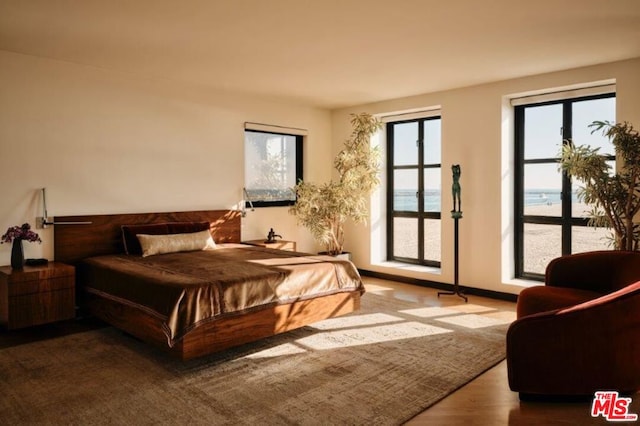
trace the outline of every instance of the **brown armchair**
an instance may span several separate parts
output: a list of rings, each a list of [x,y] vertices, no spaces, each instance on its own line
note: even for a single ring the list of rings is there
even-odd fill
[[[553,260],[547,267],[544,286],[529,287],[520,293],[517,304],[517,320],[511,324],[507,333],[507,360],[509,387],[520,393],[521,398],[532,396],[592,396],[596,390],[616,390],[622,393],[634,392],[640,389],[640,252],[598,251],[561,257]]]

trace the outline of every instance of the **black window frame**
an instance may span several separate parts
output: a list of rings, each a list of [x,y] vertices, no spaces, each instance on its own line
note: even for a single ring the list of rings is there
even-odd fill
[[[295,138],[296,155],[295,156],[295,171],[296,177],[295,182],[297,183],[303,180],[304,165],[303,162],[303,156],[304,136],[299,134],[295,134],[284,132],[278,132],[250,129],[245,129],[244,134],[244,143],[246,144],[246,132],[265,134],[271,134],[281,136],[289,136]],[[254,199],[252,195],[248,194],[249,189],[245,189],[248,191],[244,195],[250,199],[245,200],[245,208],[273,207],[290,206],[296,203],[297,199],[289,200],[274,200],[268,201],[266,200]],[[246,160],[245,158],[245,167],[247,167]]]
[[[432,120],[442,120],[441,114],[426,117],[386,122],[387,164],[387,197],[386,201],[387,219],[386,223],[387,245],[387,260],[440,268],[442,262],[424,258],[424,219],[430,219],[441,220],[442,204],[439,212],[424,212],[424,170],[430,168],[439,168],[442,172],[442,162],[424,164],[424,122]],[[418,164],[394,166],[394,137],[393,126],[398,124],[411,123],[418,122],[418,154]],[[394,210],[394,170],[415,169],[418,169],[418,212]],[[394,219],[399,217],[418,218],[418,259],[397,256],[394,253]]]
[[[577,217],[572,217],[572,179],[566,172],[562,171],[562,187],[561,192],[562,210],[561,217],[529,215],[524,215],[524,172],[526,164],[559,164],[559,157],[539,158],[528,160],[524,158],[525,142],[524,138],[525,124],[525,108],[561,104],[563,109],[562,132],[562,142],[564,146],[572,140],[572,107],[573,103],[585,101],[616,97],[616,92],[602,94],[583,96],[514,106],[514,134],[515,152],[514,165],[515,169],[514,182],[514,254],[515,278],[539,281],[544,281],[544,274],[524,271],[524,223],[536,224],[555,225],[561,226],[561,255],[569,255],[572,251],[572,228],[577,226],[584,227],[588,226],[589,218]],[[609,155],[606,160],[616,160],[615,155]]]

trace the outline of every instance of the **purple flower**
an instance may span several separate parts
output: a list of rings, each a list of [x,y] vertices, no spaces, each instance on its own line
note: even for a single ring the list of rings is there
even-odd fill
[[[9,227],[6,233],[0,237],[0,243],[11,243],[13,240],[18,239],[25,240],[29,242],[36,242],[41,243],[42,241],[37,233],[33,232],[29,224],[26,223],[21,226],[17,226]]]

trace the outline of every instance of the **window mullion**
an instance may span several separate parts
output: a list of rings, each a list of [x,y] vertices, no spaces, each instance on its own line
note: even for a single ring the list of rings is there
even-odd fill
[[[394,171],[394,127],[393,123],[387,123],[386,127],[387,143],[387,203],[387,237],[386,241],[387,245],[387,260],[395,259],[394,246],[394,196],[395,192]]]
[[[418,259],[420,263],[424,263],[425,259],[424,246],[424,144],[424,120],[419,120],[418,123],[418,199]]]
[[[514,198],[515,235],[514,238],[514,258],[515,273],[516,277],[523,276],[524,272],[524,196],[524,150],[525,106],[515,107],[514,115],[515,115],[515,157],[514,161],[515,165],[514,184],[515,191]]]
[[[562,189],[561,193],[562,211],[562,226],[561,251],[563,255],[567,255],[571,253],[572,241],[572,230],[571,226],[572,208],[572,196],[571,179],[567,173],[563,171],[562,178]],[[562,130],[563,145],[572,140],[572,100],[563,102],[563,126]]]

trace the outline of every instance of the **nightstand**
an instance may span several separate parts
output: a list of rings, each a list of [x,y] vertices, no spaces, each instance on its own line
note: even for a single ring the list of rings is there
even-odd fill
[[[267,243],[265,239],[256,240],[244,241],[241,243],[257,246],[288,251],[296,251],[296,242],[294,241],[281,240],[277,240],[271,243]]]
[[[14,329],[74,318],[75,314],[75,267],[68,265],[54,262],[50,262],[46,265],[38,266],[26,266],[21,270],[15,270],[8,266],[0,267],[0,324],[9,329]]]

